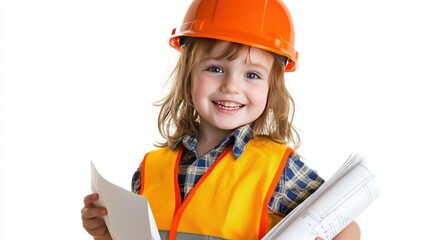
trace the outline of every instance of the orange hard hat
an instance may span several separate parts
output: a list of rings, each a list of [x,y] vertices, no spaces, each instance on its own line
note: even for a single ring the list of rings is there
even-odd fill
[[[199,37],[210,38],[234,42],[243,44],[263,49],[277,54],[289,58],[289,63],[285,66],[285,71],[290,72],[295,71],[299,54],[294,50],[294,28],[291,16],[286,6],[279,0],[194,0],[191,4],[184,18],[182,25],[177,29],[173,29],[169,44],[180,51],[180,37]]]

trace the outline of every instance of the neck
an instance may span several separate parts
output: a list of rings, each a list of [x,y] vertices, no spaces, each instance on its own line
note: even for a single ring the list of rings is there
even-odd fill
[[[198,140],[198,145],[197,156],[201,156],[207,152],[212,149],[220,142],[235,130],[223,130],[216,128],[209,124],[205,124],[202,120],[200,126]]]

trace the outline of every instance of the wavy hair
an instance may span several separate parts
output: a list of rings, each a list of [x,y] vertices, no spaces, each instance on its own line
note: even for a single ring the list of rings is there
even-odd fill
[[[198,135],[199,123],[199,115],[194,106],[192,101],[191,90],[191,73],[194,67],[200,62],[203,57],[211,52],[220,40],[201,38],[194,38],[190,39],[186,39],[186,43],[182,47],[178,61],[169,79],[172,85],[169,93],[162,99],[154,104],[160,107],[158,119],[158,128],[161,135],[167,141],[155,145],[160,147],[167,146],[174,148],[183,136],[190,134]],[[295,110],[295,105],[293,100],[285,85],[284,66],[280,61],[275,60],[271,69],[269,77],[269,90],[266,107],[262,114],[254,123],[253,132],[255,136],[266,138],[279,143],[291,145],[295,148],[299,148],[300,140],[298,133],[292,124]],[[243,50],[250,51],[250,46],[230,42],[219,56],[220,59],[235,60]]]

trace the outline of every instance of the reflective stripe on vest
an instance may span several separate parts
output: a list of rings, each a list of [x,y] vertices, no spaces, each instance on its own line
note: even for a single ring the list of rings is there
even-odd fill
[[[176,232],[200,234],[228,239],[259,239],[266,234],[268,222],[268,204],[283,171],[289,156],[293,150],[283,145],[264,139],[253,139],[247,145],[245,150],[237,161],[234,156],[231,148],[226,149],[207,172],[201,178],[182,203],[178,183],[178,168],[182,150],[173,151],[168,148],[163,148],[147,153],[142,163],[142,177],[141,194],[147,197],[154,214],[157,225],[160,230],[170,231],[169,239],[176,239]]]
[[[183,233],[177,232],[175,238],[175,240],[223,240],[225,239],[211,236],[197,234],[189,233]],[[170,231],[159,231],[161,239],[162,240],[167,240],[169,236]]]

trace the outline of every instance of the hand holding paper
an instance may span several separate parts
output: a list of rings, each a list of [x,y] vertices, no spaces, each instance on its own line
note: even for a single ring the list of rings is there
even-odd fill
[[[98,206],[103,206],[108,210],[108,215],[104,217],[104,219],[112,237],[115,240],[160,240],[159,233],[151,210],[148,202],[145,197],[135,194],[109,182],[100,175],[92,162],[91,163],[91,190],[99,194],[99,201],[95,204]]]
[[[367,166],[363,156],[357,153],[353,153],[333,176],[329,179],[314,193],[296,208],[264,236],[263,240],[280,239],[289,239],[312,240],[317,236],[321,236],[326,240],[332,239],[349,224],[373,202],[380,195],[380,190],[374,176]]]

